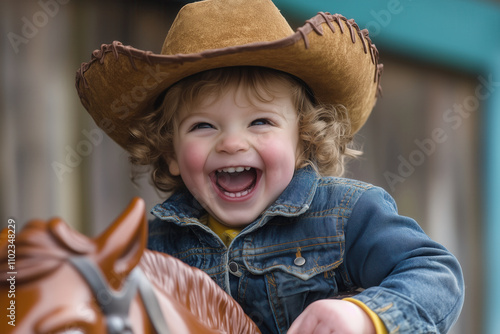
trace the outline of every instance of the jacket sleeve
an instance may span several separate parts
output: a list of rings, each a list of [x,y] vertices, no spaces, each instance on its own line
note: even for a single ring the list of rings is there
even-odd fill
[[[397,330],[401,333],[446,333],[459,316],[464,300],[464,284],[461,268],[456,258],[440,244],[431,240],[413,219],[398,215],[394,201],[387,192],[379,188],[368,189],[358,200],[345,229],[346,246],[345,262],[349,277],[355,285],[367,289],[354,297],[362,302],[379,315],[390,333]]]

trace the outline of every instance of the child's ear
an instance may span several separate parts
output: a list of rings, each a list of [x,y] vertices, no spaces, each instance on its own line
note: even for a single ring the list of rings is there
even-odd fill
[[[173,176],[179,176],[180,174],[180,170],[179,165],[176,159],[175,158],[171,158],[166,162],[168,163],[169,171]]]

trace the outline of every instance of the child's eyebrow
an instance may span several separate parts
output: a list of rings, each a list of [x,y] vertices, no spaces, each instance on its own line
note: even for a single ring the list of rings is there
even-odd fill
[[[175,120],[177,126],[181,126],[182,124],[183,123],[191,118],[196,117],[203,117],[203,116],[208,114],[209,113],[199,112],[185,112],[177,116]]]
[[[259,118],[261,117],[270,116],[276,116],[282,119],[287,119],[286,114],[283,112],[277,111],[279,110],[260,110],[255,113],[255,116]]]
[[[284,119],[288,119],[289,115],[286,111],[285,113],[286,108],[282,107],[276,107],[264,108],[258,107],[257,110],[258,113],[265,114],[271,114],[276,115]],[[293,115],[297,115],[297,113],[295,109],[292,111],[294,111]]]

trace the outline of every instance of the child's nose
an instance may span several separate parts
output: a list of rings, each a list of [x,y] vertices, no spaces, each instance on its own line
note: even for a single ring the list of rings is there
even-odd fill
[[[240,152],[246,152],[249,148],[249,144],[247,140],[242,135],[237,133],[227,134],[222,136],[217,143],[216,148],[217,153],[223,153],[234,154]]]

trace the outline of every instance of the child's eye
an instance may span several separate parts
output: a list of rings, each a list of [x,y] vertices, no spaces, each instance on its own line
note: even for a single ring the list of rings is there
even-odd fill
[[[251,126],[269,125],[272,125],[272,122],[270,120],[261,118],[263,119],[257,119],[253,121],[252,120]]]
[[[190,128],[190,131],[193,131],[203,129],[210,129],[214,127],[211,124],[203,122],[199,122],[201,123],[197,123]]]

